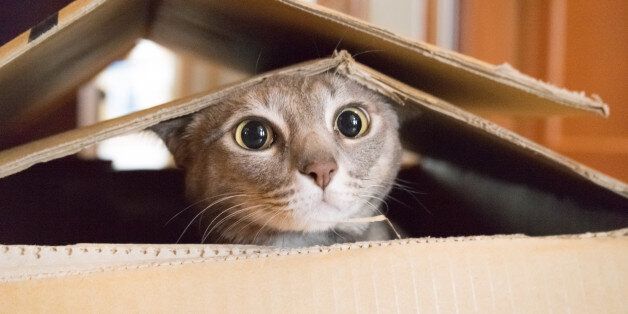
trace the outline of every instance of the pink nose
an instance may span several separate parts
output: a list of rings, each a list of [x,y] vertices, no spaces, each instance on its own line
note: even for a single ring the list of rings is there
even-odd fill
[[[337,163],[334,161],[317,161],[309,164],[304,168],[302,172],[307,175],[308,175],[314,179],[315,183],[323,189],[325,189],[338,169]]]

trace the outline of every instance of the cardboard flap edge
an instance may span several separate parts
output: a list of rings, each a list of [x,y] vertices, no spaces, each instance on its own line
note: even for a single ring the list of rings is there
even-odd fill
[[[619,241],[624,244],[628,239],[628,228],[604,232],[551,236],[533,237],[517,234],[512,235],[472,236],[440,238],[415,238],[384,241],[361,242],[299,248],[282,248],[248,245],[190,244],[80,244],[60,246],[13,245],[0,246],[0,283],[6,282],[73,275],[81,275],[105,271],[128,270],[150,267],[159,267],[209,262],[218,262],[254,259],[272,259],[277,257],[343,254],[355,251],[379,248],[420,245],[427,248],[441,246],[464,246],[479,242],[494,246],[500,246],[503,242],[515,241],[534,242],[540,245],[554,241],[562,243],[589,241],[593,239],[604,241]]]
[[[336,67],[341,63],[348,62],[347,54],[340,54],[332,58],[316,60],[269,72],[230,86],[215,92],[204,93],[136,112],[120,117],[108,120],[84,127],[68,131],[0,152],[0,178],[19,172],[36,164],[67,156],[75,153],[88,146],[109,138],[136,131],[140,131],[157,123],[195,112],[210,105],[239,90],[258,83],[273,75],[285,75],[302,73],[311,74],[320,73]]]
[[[474,74],[515,88],[548,100],[558,105],[591,112],[606,117],[609,113],[609,107],[600,96],[593,94],[589,97],[585,92],[575,92],[532,77],[522,73],[508,64],[493,65],[463,54],[438,47],[427,43],[410,40],[353,17],[316,4],[308,3],[292,0],[279,0],[279,1],[299,10],[306,11],[311,14],[322,16],[353,28],[361,29],[383,39],[387,40],[405,48],[410,49],[437,62],[441,62]]]
[[[628,185],[571,160],[477,116],[469,113],[433,96],[415,89],[354,61],[349,53],[341,52],[330,58],[315,60],[270,72],[255,77],[213,93],[208,93],[165,104],[86,127],[69,131],[11,149],[0,152],[0,178],[16,173],[35,164],[66,156],[75,153],[88,146],[108,138],[135,131],[139,131],[159,122],[192,113],[212,104],[238,90],[258,83],[270,76],[301,73],[310,74],[320,73],[335,68],[343,74],[363,85],[385,95],[402,104],[410,100],[418,105],[463,122],[486,132],[523,150],[535,152],[556,164],[566,168],[594,183],[628,198]]]
[[[531,94],[546,100],[545,106],[554,105],[549,112],[592,112],[606,117],[609,112],[607,104],[599,97],[595,95],[590,97],[582,92],[578,93],[563,89],[522,74],[508,65],[495,66],[470,57],[425,43],[413,41],[394,34],[365,22],[315,4],[304,3],[292,0],[276,0],[275,3],[293,8],[312,15],[318,16],[353,29],[365,32],[428,59],[431,63],[445,64],[449,66],[518,90],[521,92]],[[31,42],[27,41],[30,30],[20,35],[0,48],[0,69],[25,52],[32,49],[37,49],[38,43],[54,38],[48,38],[80,18],[88,18],[94,9],[106,3],[116,2],[112,0],[92,0],[90,1],[76,1],[71,3],[58,13],[66,16],[59,24],[44,33],[38,38]],[[495,104],[497,111],[500,104]]]

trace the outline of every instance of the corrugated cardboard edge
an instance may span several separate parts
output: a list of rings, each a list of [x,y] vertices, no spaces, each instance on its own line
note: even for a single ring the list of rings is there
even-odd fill
[[[169,103],[83,128],[73,130],[0,152],[0,178],[16,173],[35,164],[74,154],[84,148],[100,141],[123,134],[142,130],[159,122],[192,113],[208,106],[239,90],[257,84],[270,76],[277,75],[306,74],[311,75],[332,69],[402,104],[412,101],[418,108],[425,107],[475,127],[514,145],[519,149],[539,155],[587,179],[624,197],[628,197],[628,185],[565,157],[477,116],[471,114],[428,94],[417,90],[354,61],[347,52],[339,52],[332,58],[317,60],[266,73],[214,93],[197,96]]]
[[[98,1],[80,0],[70,4],[38,25],[4,46],[0,50],[0,127],[9,134],[19,134],[21,126],[33,124],[36,118],[46,116],[46,111],[65,104],[64,99],[72,95],[80,84],[88,80],[112,62],[123,56],[136,45],[136,40],[144,35],[146,30],[145,1],[124,1],[116,0]]]
[[[7,312],[127,312],[166,313],[217,311],[223,313],[276,312],[347,313],[465,313],[469,312],[490,313],[624,313],[626,308],[628,264],[627,237],[596,234],[572,237],[488,237],[468,238],[404,240],[379,243],[362,243],[295,250],[278,250],[268,253],[161,264],[147,263],[72,275],[0,282],[0,307]],[[76,252],[76,261],[85,253]]]
[[[522,73],[507,64],[496,66],[456,52],[440,48],[426,43],[410,40],[352,17],[318,5],[292,0],[277,0],[293,7],[335,22],[357,30],[361,30],[375,35],[397,45],[411,50],[442,63],[466,70],[477,75],[542,97],[563,105],[596,113],[606,117],[609,113],[609,106],[597,95],[587,96],[585,92],[578,92],[570,91],[536,79]]]
[[[455,119],[464,122],[515,145],[520,149],[538,154],[563,166],[598,185],[608,188],[618,194],[628,198],[628,184],[599,172],[527,139],[515,133],[477,116],[465,111],[442,100],[422,92],[384,75],[356,62],[340,64],[341,72],[368,87],[402,103],[408,100],[416,100],[420,106],[424,106]]]
[[[354,18],[318,5],[291,0],[275,0],[276,2],[321,18],[332,21],[358,31],[369,33],[393,44],[415,52],[436,61],[465,71],[537,96],[568,107],[596,113],[607,117],[609,113],[608,105],[598,96],[589,97],[583,92],[578,93],[554,86],[520,73],[508,65],[495,66],[461,54],[436,47],[426,43],[417,42],[394,34]],[[77,0],[59,11],[60,20],[57,25],[53,27],[31,42],[27,41],[30,30],[20,35],[0,48],[0,69],[27,51],[36,47],[80,18],[88,16],[93,10],[107,2],[107,0]]]
[[[200,110],[224,98],[237,91],[259,83],[269,77],[275,75],[295,75],[301,73],[312,74],[321,73],[338,66],[342,62],[346,61],[342,58],[331,58],[297,65],[266,73],[240,83],[222,89],[218,92],[193,96],[102,122],[89,126],[65,132],[39,140],[14,148],[0,152],[0,178],[19,172],[35,164],[45,162],[76,153],[82,149],[103,140],[131,132],[140,131],[161,121],[183,116]]]
[[[57,32],[61,31],[64,28],[95,9],[108,0],[78,0],[72,2],[58,12],[59,20],[55,26],[45,32],[40,36],[32,41],[28,42],[29,35],[32,29],[30,29],[0,47],[0,68],[7,64],[27,51],[35,47]]]
[[[530,237],[518,234],[512,235],[478,236],[440,238],[418,238],[371,242],[363,242],[289,249],[247,245],[219,245],[187,244],[175,245],[127,244],[81,244],[62,246],[0,245],[0,282],[6,282],[60,277],[148,268],[155,268],[189,264],[255,259],[271,259],[275,257],[301,255],[335,254],[341,252],[395,246],[420,245],[438,243],[443,244],[463,242],[492,242],[497,243],[504,240],[520,241],[557,240],[577,241],[583,239],[600,238],[628,240],[628,229],[622,229],[607,232],[538,237]]]

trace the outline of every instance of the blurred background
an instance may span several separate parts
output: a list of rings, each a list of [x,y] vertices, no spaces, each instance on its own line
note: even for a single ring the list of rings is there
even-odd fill
[[[482,112],[478,114],[539,143],[621,180],[628,181],[628,60],[628,0],[407,0],[318,0],[313,2],[367,21],[406,37],[427,42],[463,53],[493,64],[508,63],[519,70],[536,78],[573,90],[597,94],[612,107],[609,119],[584,114],[580,117],[526,117]],[[45,113],[23,121],[18,127],[0,131],[0,150],[79,126],[91,124],[199,92],[210,90],[244,78],[250,75],[232,70],[193,55],[171,51],[149,40],[141,40],[134,49],[110,65],[94,78]],[[82,157],[111,160],[117,169],[161,168],[169,164],[169,155],[157,139],[143,133],[112,139],[83,152]],[[0,46],[68,4],[67,0],[44,1],[2,1],[0,5]]]

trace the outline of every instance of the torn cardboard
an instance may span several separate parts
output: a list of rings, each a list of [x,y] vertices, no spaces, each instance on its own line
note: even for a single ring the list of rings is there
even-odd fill
[[[0,48],[0,122],[0,128],[17,127],[20,121],[38,113],[56,99],[72,91],[77,85],[93,76],[102,68],[131,48],[139,37],[146,37],[177,50],[186,50],[250,72],[276,69],[300,62],[328,56],[336,49],[344,48],[354,53],[373,50],[378,52],[359,55],[358,61],[409,85],[438,97],[467,110],[479,112],[503,112],[525,114],[575,114],[584,110],[603,115],[608,115],[608,106],[599,99],[561,90],[552,86],[457,53],[409,40],[348,16],[314,5],[291,0],[217,1],[213,0],[179,1],[175,0],[163,1],[82,0],[73,3],[59,12],[56,25],[29,41],[30,30]]]

